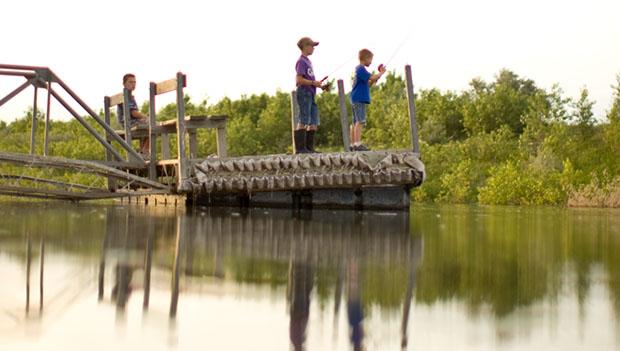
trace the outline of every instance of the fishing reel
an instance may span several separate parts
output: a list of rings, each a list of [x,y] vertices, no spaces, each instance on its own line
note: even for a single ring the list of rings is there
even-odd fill
[[[333,80],[329,80],[324,84],[322,83],[328,79],[328,76],[325,76],[324,78],[320,80],[320,82],[322,85],[321,90],[322,88],[324,92],[331,92],[331,91],[333,87]]]

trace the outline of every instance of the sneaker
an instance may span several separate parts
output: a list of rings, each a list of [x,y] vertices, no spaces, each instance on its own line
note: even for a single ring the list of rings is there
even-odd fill
[[[358,146],[357,145],[356,151],[370,151],[370,149],[369,148],[362,144]]]

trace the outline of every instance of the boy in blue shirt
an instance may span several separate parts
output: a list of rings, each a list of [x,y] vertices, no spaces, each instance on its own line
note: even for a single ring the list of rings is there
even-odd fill
[[[301,55],[296,63],[296,72],[297,100],[299,108],[299,114],[296,127],[294,132],[295,148],[295,153],[306,153],[315,152],[314,147],[314,137],[319,124],[319,120],[318,109],[315,100],[316,88],[320,88],[324,90],[328,89],[329,85],[316,80],[313,69],[312,63],[308,57],[313,54],[315,46],[320,44],[307,37],[303,37],[298,41],[297,46],[301,51]]]
[[[379,65],[379,73],[373,75],[365,69],[372,64],[373,54],[369,49],[361,49],[358,56],[360,64],[355,68],[355,75],[353,83],[353,87],[350,98],[351,98],[353,115],[353,126],[351,134],[352,151],[370,151],[367,147],[361,143],[361,136],[362,130],[366,123],[366,109],[371,100],[369,87],[377,82],[386,71],[385,66]]]

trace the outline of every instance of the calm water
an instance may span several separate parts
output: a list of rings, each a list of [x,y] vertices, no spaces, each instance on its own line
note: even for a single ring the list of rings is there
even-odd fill
[[[319,211],[296,213],[284,210],[201,209],[186,213],[164,208],[46,204],[0,204],[0,350],[352,350],[612,350],[620,348],[620,210],[533,209],[455,206],[415,207],[410,213],[388,212]]]

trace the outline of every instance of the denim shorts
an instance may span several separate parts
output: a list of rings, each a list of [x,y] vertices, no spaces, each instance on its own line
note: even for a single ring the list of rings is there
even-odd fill
[[[363,103],[352,103],[353,120],[353,124],[358,123],[364,126],[365,126],[366,122],[366,110],[367,104]]]
[[[148,120],[139,119],[131,117],[130,120],[130,128],[136,126],[144,125],[148,125]],[[122,129],[123,127],[124,129],[124,120],[123,120],[119,118],[118,121]]]
[[[298,124],[319,126],[320,122],[317,105],[315,101],[315,96],[309,91],[298,86],[297,91],[297,100],[299,108],[299,112],[297,120]]]
[[[130,121],[130,125],[131,127],[138,126],[148,126],[148,121],[145,119],[141,119],[131,118]]]

